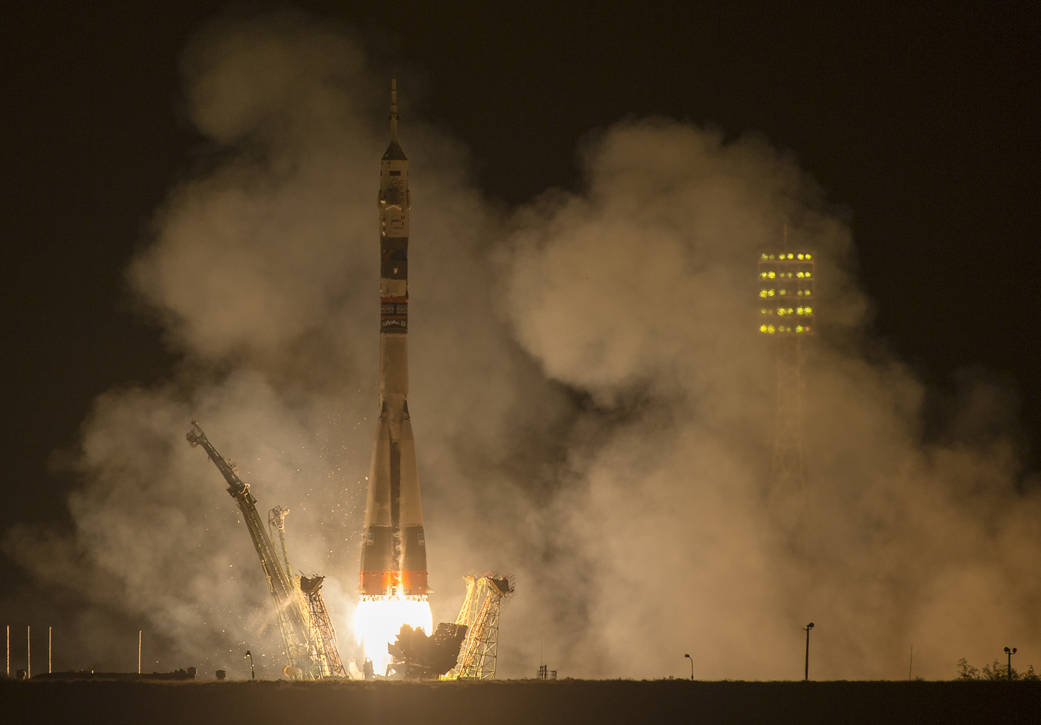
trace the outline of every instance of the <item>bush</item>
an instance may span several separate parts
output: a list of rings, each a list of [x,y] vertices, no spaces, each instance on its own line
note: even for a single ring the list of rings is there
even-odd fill
[[[958,679],[965,680],[976,680],[993,681],[1004,680],[1037,681],[1041,678],[1035,671],[1033,665],[1028,665],[1026,670],[1019,671],[1013,666],[1010,672],[1007,664],[996,660],[991,665],[984,665],[981,669],[969,664],[965,658],[961,658],[958,663]]]

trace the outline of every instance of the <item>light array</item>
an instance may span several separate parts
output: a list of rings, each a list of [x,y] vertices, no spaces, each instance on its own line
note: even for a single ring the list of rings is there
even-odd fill
[[[758,266],[760,313],[760,333],[768,335],[812,335],[815,325],[814,294],[815,273],[813,255],[807,252],[764,253],[760,255]]]

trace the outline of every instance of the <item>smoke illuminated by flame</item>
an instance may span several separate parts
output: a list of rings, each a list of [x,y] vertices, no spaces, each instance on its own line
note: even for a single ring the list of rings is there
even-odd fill
[[[391,659],[387,646],[395,641],[403,623],[415,628],[421,628],[429,635],[432,631],[432,614],[427,597],[408,597],[398,594],[390,596],[363,596],[360,601],[356,610],[354,628],[356,640],[363,646],[366,658],[372,661],[374,672],[378,675],[384,675]]]

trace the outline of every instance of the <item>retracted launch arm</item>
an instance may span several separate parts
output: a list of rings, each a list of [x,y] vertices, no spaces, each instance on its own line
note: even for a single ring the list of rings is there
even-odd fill
[[[240,479],[233,466],[208,439],[198,423],[194,421],[186,437],[191,446],[202,446],[214,464],[228,483],[228,492],[236,501],[242,514],[267,580],[276,611],[286,653],[291,670],[310,677],[321,676],[321,668],[315,659],[309,636],[310,624],[305,604],[289,573],[280,562],[256,508],[256,498],[252,495],[249,485]]]
[[[228,461],[224,457],[208,439],[203,431],[196,421],[192,421],[192,426],[185,437],[192,446],[201,445],[228,483],[228,491],[231,496],[237,499],[241,497],[248,499],[249,503],[256,505],[256,500],[249,491],[249,486],[239,478],[233,465]]]

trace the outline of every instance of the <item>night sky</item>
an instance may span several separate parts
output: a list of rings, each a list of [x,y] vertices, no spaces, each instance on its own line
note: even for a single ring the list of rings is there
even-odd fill
[[[478,187],[502,205],[520,205],[550,187],[579,188],[582,140],[625,117],[662,116],[718,128],[728,137],[755,134],[793,155],[852,226],[861,280],[876,309],[871,337],[912,367],[930,385],[929,416],[943,418],[965,372],[995,380],[1009,392],[1008,424],[1021,430],[1024,486],[1037,466],[1041,435],[1041,379],[1038,374],[1041,213],[1038,204],[1041,90],[1036,67],[1041,11],[1036,3],[875,4],[851,13],[831,5],[787,7],[661,3],[615,7],[602,3],[516,4],[354,3],[297,3],[293,5],[355,31],[387,71],[421,80],[420,87],[405,88],[413,108],[468,147]],[[180,55],[192,35],[220,11],[217,3],[40,3],[7,10],[4,22],[4,243],[5,491],[0,530],[19,522],[60,521],[68,515],[63,501],[77,481],[65,462],[95,396],[115,386],[160,381],[178,362],[126,284],[124,271],[132,255],[150,242],[151,216],[172,186],[206,163],[210,151],[186,118],[179,77]],[[28,587],[27,576],[0,556],[4,581]],[[754,290],[754,260],[749,260],[749,291]]]

